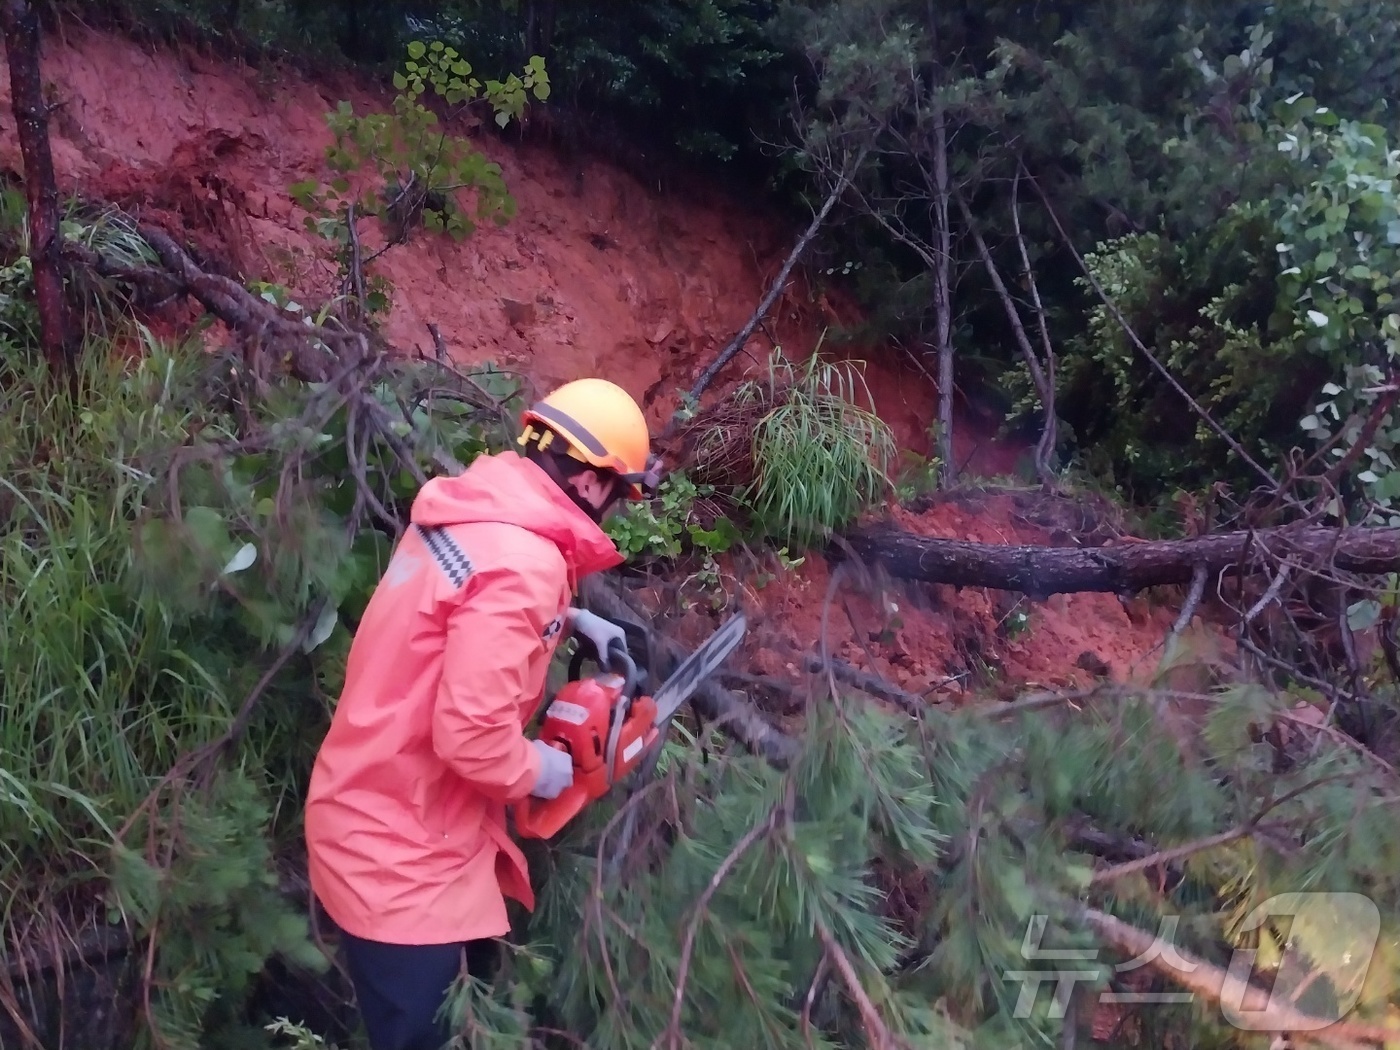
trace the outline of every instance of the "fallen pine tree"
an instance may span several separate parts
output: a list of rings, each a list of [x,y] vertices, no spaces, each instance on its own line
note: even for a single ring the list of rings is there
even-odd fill
[[[1038,600],[1057,593],[1102,592],[1129,595],[1154,586],[1188,584],[1202,571],[1211,576],[1235,576],[1277,571],[1281,565],[1373,575],[1400,570],[1400,528],[1335,527],[1310,525],[1230,532],[1184,540],[1136,541],[1090,548],[987,544],[915,535],[884,524],[852,531],[828,549],[833,560],[854,558],[900,579],[962,587],[969,586],[1018,591]]]

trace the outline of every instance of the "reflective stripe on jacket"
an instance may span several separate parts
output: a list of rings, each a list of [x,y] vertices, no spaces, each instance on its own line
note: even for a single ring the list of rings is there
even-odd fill
[[[430,479],[415,500],[408,528],[360,621],[348,658],[345,685],[312,772],[304,822],[312,889],[332,919],[353,935],[397,944],[437,943],[503,935],[509,930],[505,897],[534,906],[525,859],[506,832],[506,806],[527,796],[539,774],[539,763],[523,732],[542,699],[548,666],[562,635],[565,614],[580,578],[623,561],[614,543],[533,463],[513,452],[479,457],[458,477]]]

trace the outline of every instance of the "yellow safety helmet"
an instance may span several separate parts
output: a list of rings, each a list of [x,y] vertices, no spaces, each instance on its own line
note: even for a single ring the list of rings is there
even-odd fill
[[[525,429],[518,442],[523,447],[535,442],[541,450],[547,448],[556,434],[565,441],[567,454],[584,463],[617,474],[629,487],[629,498],[639,500],[654,492],[660,479],[661,464],[650,455],[650,435],[642,410],[628,393],[619,386],[606,380],[587,378],[563,384],[522,413],[521,420]]]

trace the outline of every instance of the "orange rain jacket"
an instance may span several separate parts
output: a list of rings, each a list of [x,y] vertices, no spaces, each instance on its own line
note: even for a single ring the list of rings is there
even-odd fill
[[[623,561],[614,543],[538,466],[513,452],[479,457],[459,476],[428,480],[415,499],[408,528],[364,613],[349,654],[345,685],[314,766],[304,820],[312,888],[332,920],[354,936],[400,944],[440,943],[504,935],[509,929],[504,897],[535,905],[524,856],[506,834],[506,805],[524,799],[537,781],[540,763],[522,731],[542,701],[547,667],[562,636],[566,611],[580,578]]]

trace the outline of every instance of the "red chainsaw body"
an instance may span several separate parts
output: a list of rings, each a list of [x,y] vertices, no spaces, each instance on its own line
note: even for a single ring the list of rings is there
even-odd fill
[[[573,764],[573,784],[553,800],[528,797],[515,807],[517,833],[522,837],[549,839],[591,802],[603,797],[614,783],[626,776],[635,766],[659,733],[655,725],[656,705],[649,695],[633,698],[627,708],[617,740],[611,769],[607,760],[607,747],[616,714],[625,701],[626,680],[622,675],[608,674],[569,682],[561,688],[547,708],[537,739],[570,754]]]

